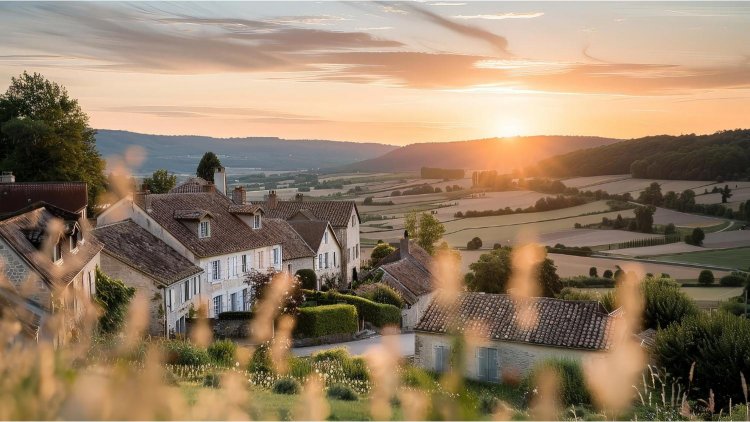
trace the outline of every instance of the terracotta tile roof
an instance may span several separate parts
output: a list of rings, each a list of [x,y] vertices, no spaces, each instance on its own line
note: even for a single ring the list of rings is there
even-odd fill
[[[83,182],[43,182],[41,183],[6,183],[0,184],[0,215],[13,213],[34,203],[42,201],[67,211],[78,212],[85,208],[88,203],[87,185]]]
[[[264,226],[260,229],[252,229],[235,215],[229,211],[229,207],[233,204],[229,198],[218,192],[197,193],[149,194],[151,209],[150,215],[154,220],[194,254],[198,257],[208,257],[244,251],[256,248],[281,244],[283,240],[281,233],[273,229],[275,225]],[[211,224],[211,236],[207,238],[199,238],[196,228],[182,220],[173,218],[176,210],[197,210],[207,211],[212,215]],[[145,210],[144,196],[136,196],[134,201],[140,208]]]
[[[186,209],[184,210],[180,209],[174,211],[173,215],[175,219],[182,220],[200,220],[206,217],[214,218],[213,216],[209,211],[198,209]]]
[[[328,221],[293,220],[289,220],[288,223],[304,240],[313,251],[318,251],[323,240],[324,234],[329,226]],[[331,240],[338,243],[334,233]]]
[[[418,301],[419,296],[432,292],[432,285],[430,268],[432,257],[422,248],[417,245],[414,241],[410,241],[409,254],[402,258],[400,249],[397,249],[382,259],[376,268],[369,273],[372,274],[378,270],[382,270],[384,273],[381,281],[400,292],[403,298],[407,304],[412,305]]]
[[[203,192],[204,188],[203,187],[208,185],[211,183],[204,179],[197,177],[193,177],[176,186],[169,191],[169,193],[199,193]]]
[[[547,346],[594,350],[606,350],[611,346],[613,338],[613,324],[616,317],[607,314],[599,302],[589,301],[571,301],[548,298],[536,298],[531,306],[538,318],[538,322],[534,327],[526,329],[519,326],[513,301],[508,295],[467,292],[459,295],[446,306],[437,297],[433,300],[415,329],[422,332],[445,333],[453,327],[463,330],[476,327],[490,340],[527,343]]]
[[[259,206],[240,204],[233,204],[229,206],[229,211],[234,214],[242,214],[253,215],[257,213],[264,213],[263,208]]]
[[[303,258],[313,258],[316,254],[299,234],[292,227],[288,222],[280,219],[265,218],[263,222],[264,228],[270,228],[279,233],[282,238],[282,261]]]
[[[93,233],[104,246],[103,252],[121,261],[131,267],[146,274],[160,284],[167,286],[186,278],[201,273],[203,270],[184,257],[164,242],[141,227],[131,220],[126,220],[121,222],[99,227]]]
[[[57,283],[68,284],[102,249],[102,245],[91,233],[88,229],[87,223],[81,219],[79,215],[44,203],[36,203],[9,216],[0,221],[0,236],[50,285]],[[62,242],[62,264],[58,265],[52,262],[51,251],[45,251],[45,240],[51,236],[60,236],[62,233],[50,233],[52,220],[63,221],[64,232],[68,232],[77,222],[84,237],[84,242],[79,244],[75,253],[70,251],[67,240]]]
[[[353,211],[359,215],[354,201],[286,201],[278,200],[275,207],[271,208],[268,201],[256,204],[262,206],[268,217],[288,220],[295,214],[304,209],[313,214],[316,220],[322,220],[329,221],[332,226],[337,228],[346,227],[351,224],[351,215]]]

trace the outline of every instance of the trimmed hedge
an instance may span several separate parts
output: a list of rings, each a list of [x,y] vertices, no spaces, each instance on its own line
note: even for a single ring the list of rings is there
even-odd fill
[[[249,311],[229,311],[225,312],[219,313],[218,318],[220,320],[249,320],[253,318],[253,313]]]
[[[346,304],[336,304],[313,307],[300,308],[295,330],[295,334],[301,337],[313,338],[336,334],[355,333],[358,329],[358,323],[357,310],[355,306]]]
[[[739,287],[743,286],[747,281],[742,277],[734,274],[730,274],[725,276],[720,279],[719,284],[726,287]]]
[[[323,292],[303,290],[307,300],[316,302],[319,304],[333,304],[343,302],[355,306],[357,310],[357,314],[366,321],[371,323],[377,327],[382,327],[388,325],[400,325],[401,317],[401,310],[397,307],[392,305],[376,303],[368,299],[356,296],[342,294],[335,292]]]
[[[573,278],[561,280],[564,287],[574,287],[578,288],[595,287],[615,287],[615,281],[613,278],[595,277],[577,277]]]
[[[301,269],[296,272],[296,274],[300,279],[303,289],[308,289],[313,290],[317,289],[317,275],[313,270],[309,269]]]

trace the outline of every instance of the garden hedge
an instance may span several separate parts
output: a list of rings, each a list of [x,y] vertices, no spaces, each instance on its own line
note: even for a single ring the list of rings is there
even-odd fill
[[[300,308],[296,326],[295,333],[298,337],[313,338],[336,334],[356,333],[358,329],[357,307],[346,304],[336,304],[334,305],[328,305]]]
[[[229,311],[223,312],[218,314],[218,320],[249,320],[253,318],[253,313],[249,311]]]
[[[356,296],[342,294],[335,292],[321,292],[317,291],[303,290],[307,300],[316,302],[320,304],[346,303],[355,306],[358,314],[361,318],[377,327],[383,327],[387,325],[400,325],[401,315],[401,310],[397,307],[392,305],[376,303],[368,299]]]

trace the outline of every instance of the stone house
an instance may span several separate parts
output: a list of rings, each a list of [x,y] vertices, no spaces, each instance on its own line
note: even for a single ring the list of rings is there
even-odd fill
[[[51,339],[57,344],[64,343],[79,323],[96,292],[95,271],[100,262],[101,243],[90,233],[87,222],[80,213],[71,212],[39,201],[0,219],[0,301],[3,312],[8,311],[18,316],[27,334],[37,339],[44,338]],[[62,322],[54,327],[47,323],[53,312]]]
[[[149,299],[150,319],[148,333],[154,336],[171,336],[175,334],[184,334],[186,330],[186,320],[192,310],[197,311],[201,304],[201,298],[207,285],[205,271],[180,254],[167,244],[129,219],[123,221],[99,227],[94,230],[94,234],[104,247],[101,256],[101,268],[107,275],[121,280],[127,285],[135,288],[139,294],[143,294]]]
[[[313,252],[312,258],[305,267],[313,269],[316,274],[318,282],[316,289],[320,290],[322,281],[327,279],[332,280],[342,276],[342,249],[334,231],[329,222],[317,220],[293,219],[286,222],[291,226],[294,231],[298,233]]]
[[[217,191],[211,183],[203,187],[204,191],[199,193],[137,194],[119,201],[100,214],[97,221],[100,226],[131,218],[135,223],[163,241],[195,265],[203,269],[208,279],[204,293],[209,300],[209,316],[213,317],[224,311],[248,310],[252,300],[252,292],[244,280],[250,271],[281,271],[283,267],[282,244],[285,239],[275,223],[266,224],[264,210],[258,206],[236,203]]]
[[[401,240],[397,249],[385,257],[369,272],[368,277],[376,277],[383,283],[391,287],[400,293],[405,303],[402,313],[402,329],[407,330],[414,329],[431,302],[433,296],[432,273],[431,275],[432,258],[430,254],[405,235]]]
[[[589,301],[571,301],[548,298],[535,298],[530,308],[535,314],[536,323],[530,327],[521,327],[513,301],[509,295],[469,292],[450,298],[443,296],[434,299],[415,329],[415,364],[427,369],[442,372],[449,369],[449,359],[453,343],[449,333],[473,331],[481,337],[482,343],[465,349],[465,377],[492,382],[501,382],[505,379],[517,379],[526,375],[535,363],[551,358],[566,358],[579,361],[584,359],[601,357],[612,345],[616,315],[608,314],[599,302]]]
[[[0,216],[14,213],[31,205],[38,202],[44,202],[60,209],[79,214],[82,218],[86,218],[86,210],[88,203],[87,183],[81,182],[17,182],[12,173],[4,172],[0,177]]]
[[[317,201],[305,200],[302,194],[297,194],[294,200],[280,200],[275,191],[271,191],[264,202],[258,203],[265,211],[267,217],[292,221],[296,220],[327,221],[333,229],[341,250],[341,272],[345,282],[349,283],[359,278],[358,274],[360,270],[360,217],[354,201]]]

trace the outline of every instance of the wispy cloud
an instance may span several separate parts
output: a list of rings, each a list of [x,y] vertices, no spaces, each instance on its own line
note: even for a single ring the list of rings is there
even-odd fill
[[[290,25],[332,25],[333,23],[350,20],[346,18],[338,16],[323,15],[321,16],[290,16],[274,18],[269,20],[271,23]]]
[[[452,18],[468,20],[474,19],[491,20],[519,19],[530,19],[540,17],[545,14],[542,12],[537,12],[521,13],[510,12],[506,13],[488,14],[464,15],[456,15]]]

